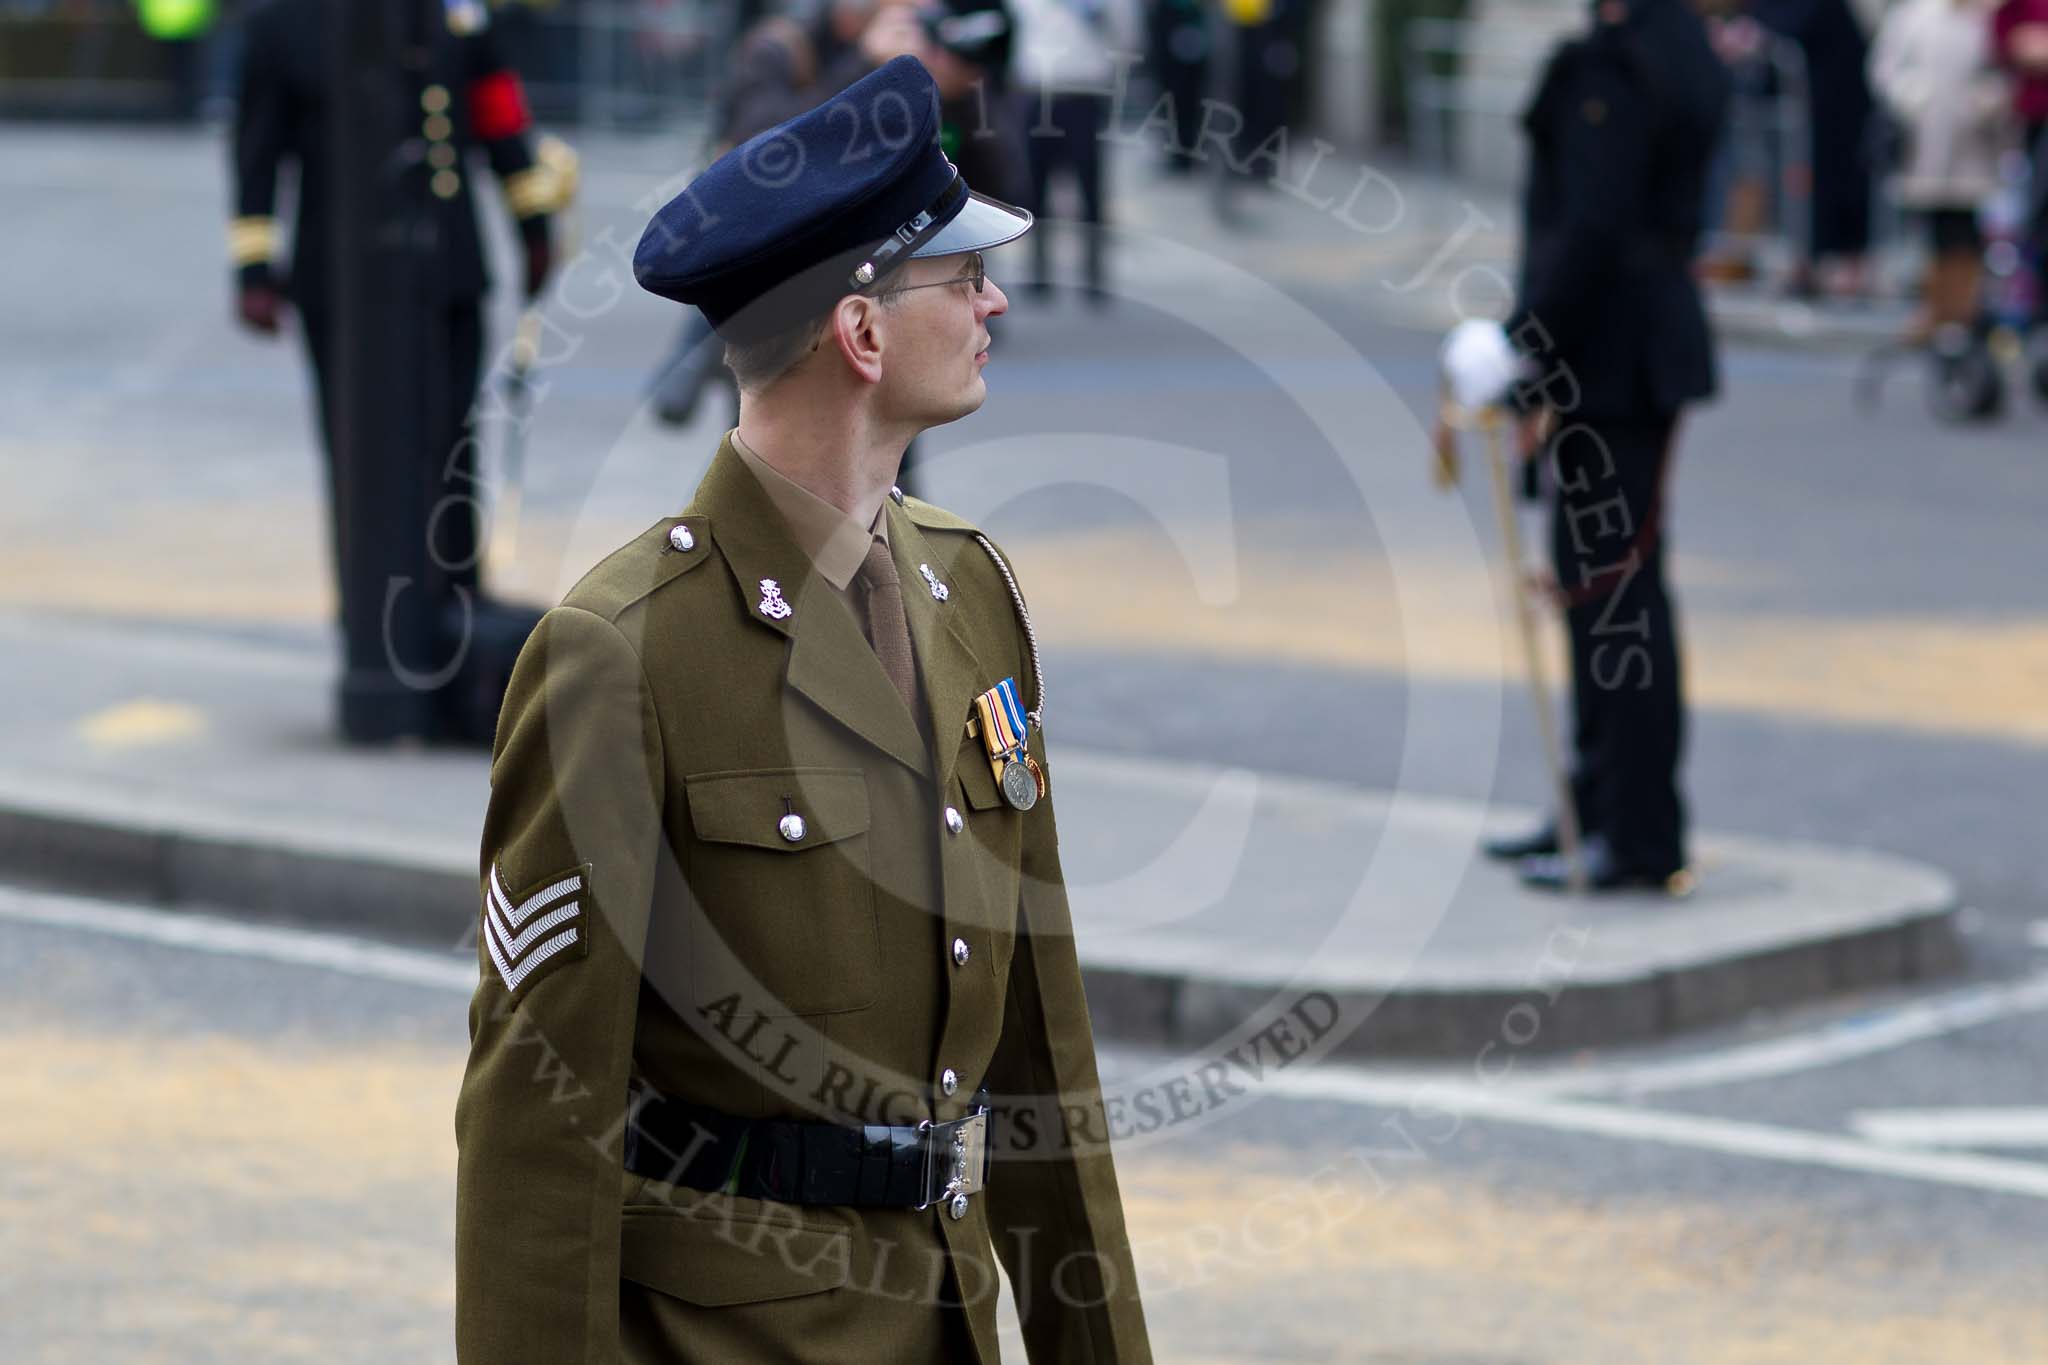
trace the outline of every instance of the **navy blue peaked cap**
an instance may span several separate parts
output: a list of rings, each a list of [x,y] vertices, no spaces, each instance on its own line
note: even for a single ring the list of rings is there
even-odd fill
[[[940,147],[939,99],[931,76],[915,58],[901,55],[819,106],[760,134],[723,155],[652,217],[635,251],[634,276],[651,293],[699,307],[723,338],[736,341],[757,340],[824,313],[843,295],[877,287],[908,260],[985,249],[1019,237],[1033,222],[1030,213],[971,192]]]

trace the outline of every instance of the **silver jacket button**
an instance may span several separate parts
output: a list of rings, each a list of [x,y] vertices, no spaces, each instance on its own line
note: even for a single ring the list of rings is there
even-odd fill
[[[900,486],[892,485],[889,490],[889,495],[892,500],[896,502],[899,506],[903,504],[905,495],[903,493]]]
[[[951,1218],[957,1221],[965,1217],[968,1211],[968,1198],[966,1194],[960,1193],[954,1195],[948,1205],[948,1211]]]
[[[951,1096],[955,1094],[959,1085],[959,1077],[954,1069],[948,1068],[942,1072],[941,1081],[941,1089],[946,1096]]]
[[[953,941],[952,948],[953,961],[959,966],[965,966],[969,960],[971,951],[970,946],[965,939],[956,937]]]
[[[678,524],[672,528],[669,534],[669,542],[675,551],[688,551],[694,549],[694,536],[686,525]]]
[[[807,826],[800,814],[792,812],[783,816],[777,825],[783,839],[791,843],[799,842],[806,836]]]
[[[958,810],[951,806],[947,806],[944,812],[944,820],[947,830],[952,834],[957,835],[961,833],[964,828],[964,821]]]

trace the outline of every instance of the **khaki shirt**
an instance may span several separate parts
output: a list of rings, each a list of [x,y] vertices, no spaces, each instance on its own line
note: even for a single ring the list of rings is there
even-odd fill
[[[867,633],[868,627],[863,594],[852,584],[863,565],[872,539],[878,537],[888,544],[888,521],[879,507],[872,525],[865,530],[851,516],[776,470],[740,438],[736,428],[727,434],[733,450],[756,478],[785,522],[796,544],[811,561],[817,573],[837,591]]]

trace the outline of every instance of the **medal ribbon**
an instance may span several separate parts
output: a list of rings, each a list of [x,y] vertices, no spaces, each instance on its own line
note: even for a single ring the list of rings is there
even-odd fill
[[[982,737],[989,754],[992,768],[1000,779],[1003,763],[1014,758],[1021,759],[1029,737],[1029,723],[1018,696],[1014,678],[1005,678],[1002,682],[975,698],[975,707],[980,720]]]

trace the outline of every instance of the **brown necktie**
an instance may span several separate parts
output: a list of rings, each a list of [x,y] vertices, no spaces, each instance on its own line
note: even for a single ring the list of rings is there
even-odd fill
[[[880,663],[912,715],[917,716],[916,679],[912,648],[901,592],[901,583],[888,546],[878,537],[873,539],[859,575],[866,592],[868,635]]]

